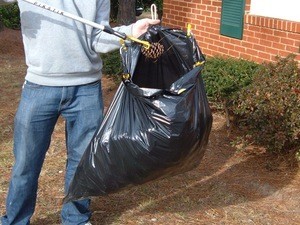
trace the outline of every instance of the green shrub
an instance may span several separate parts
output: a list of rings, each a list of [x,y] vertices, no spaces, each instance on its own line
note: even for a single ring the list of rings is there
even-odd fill
[[[2,31],[4,26],[1,20],[1,16],[0,18],[0,31]]]
[[[118,9],[119,5],[118,0],[111,0],[111,7],[110,16],[111,20],[115,21],[117,19]]]
[[[13,4],[5,5],[0,7],[0,20],[3,24],[5,27],[13,29],[20,29],[20,13],[19,8],[17,3],[15,3]]]
[[[258,71],[253,80],[252,84],[242,90],[235,99],[232,109],[235,115],[235,119],[240,126],[246,126],[251,136],[255,142],[266,147],[269,151],[278,153],[282,152],[286,152],[300,145],[300,71],[298,67],[298,63],[294,60],[295,56],[290,55],[285,58],[277,58],[276,62],[267,64]]]
[[[253,62],[241,59],[226,57],[217,56],[208,58],[203,72],[203,78],[206,85],[206,89],[208,97],[212,103],[216,105],[220,105],[225,110],[227,117],[227,124],[229,127],[229,122],[228,113],[227,109],[234,95],[235,95],[243,88],[247,86],[251,83],[253,78],[253,74],[258,70],[261,65]]]
[[[138,2],[138,5],[142,5],[143,6],[145,11],[149,11],[152,9],[150,8],[152,4],[155,4],[157,7],[158,18],[160,19],[162,18],[163,10],[163,0],[157,0],[151,1],[145,0],[136,1]]]
[[[103,74],[110,76],[114,76],[113,77],[117,83],[118,82],[121,80],[120,75],[122,74],[123,70],[122,62],[119,50],[117,50],[109,53],[101,54],[101,57],[103,61],[103,68],[102,70]]]

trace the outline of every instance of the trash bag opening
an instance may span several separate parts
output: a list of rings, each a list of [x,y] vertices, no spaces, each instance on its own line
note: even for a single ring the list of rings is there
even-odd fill
[[[165,49],[163,53],[159,58],[154,60],[146,57],[145,55],[141,54],[138,55],[137,62],[135,69],[132,75],[132,82],[140,87],[144,88],[167,89],[177,80],[181,78],[185,74],[191,70],[196,62],[194,62],[193,54],[194,50],[193,39],[187,36],[184,32],[180,30],[166,29],[158,29],[154,26],[145,34],[144,39],[150,42],[158,42],[163,45]]]

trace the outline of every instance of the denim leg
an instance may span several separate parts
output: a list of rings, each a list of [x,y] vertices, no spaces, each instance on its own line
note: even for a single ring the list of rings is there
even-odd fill
[[[59,101],[57,102],[51,92],[45,90],[42,86],[31,84],[26,84],[23,89],[21,98],[14,122],[14,152],[15,162],[13,167],[9,189],[6,202],[6,215],[2,217],[2,225],[8,225],[12,224],[17,225],[25,225],[29,224],[30,219],[34,211],[36,200],[38,183],[38,179],[44,160],[46,152],[50,144],[51,135],[58,117],[57,110]]]
[[[66,104],[62,106],[62,115],[66,121],[67,161],[65,184],[65,191],[67,192],[69,186],[81,158],[88,145],[101,122],[103,117],[103,105],[101,87],[101,82],[91,84],[77,87],[69,87],[66,95],[70,97],[70,101],[66,102]],[[61,215],[63,224],[66,225],[75,225],[84,224],[91,218],[91,213],[89,209],[90,199],[82,199],[84,200],[75,201],[64,204]]]

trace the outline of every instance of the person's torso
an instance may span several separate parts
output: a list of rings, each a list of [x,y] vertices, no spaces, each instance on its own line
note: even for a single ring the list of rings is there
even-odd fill
[[[26,57],[26,62],[28,66],[28,71],[27,75],[32,82],[48,85],[58,86],[62,81],[65,86],[90,82],[89,78],[86,82],[84,79],[91,75],[95,80],[95,73],[99,74],[102,67],[102,63],[98,54],[92,49],[93,33],[93,27],[84,24],[75,20],[39,7],[20,0],[18,2],[20,10],[22,31],[24,46]],[[61,0],[39,0],[43,3],[53,7],[86,19],[90,21],[95,21],[101,12],[101,10],[110,10],[106,7],[108,0],[69,0],[65,1]],[[103,23],[108,23],[108,21],[103,21]]]

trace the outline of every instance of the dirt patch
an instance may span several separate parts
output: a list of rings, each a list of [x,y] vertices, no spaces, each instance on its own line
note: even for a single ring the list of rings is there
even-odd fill
[[[22,36],[19,30],[13,30],[5,28],[1,31],[0,32],[0,56],[2,57],[6,55],[12,56],[19,57],[24,55],[22,40]]]
[[[238,133],[226,129],[226,122],[223,115],[218,112],[213,112],[214,122],[207,150],[199,167],[187,173],[163,180],[156,181],[107,196],[93,198],[92,204],[93,216],[91,221],[94,225],[107,224],[134,225],[141,224],[152,225],[197,224],[201,225],[214,224],[263,224],[278,225],[283,224],[296,225],[300,224],[300,173],[297,167],[287,159],[269,155],[262,149],[257,146],[248,146],[244,149],[237,150],[232,144]],[[17,106],[26,68],[22,46],[20,31],[6,29],[0,33],[0,150],[0,214],[5,214],[5,201],[11,168],[13,163],[12,148],[13,118]],[[60,119],[55,129],[52,142],[41,174],[36,211],[32,220],[32,224],[60,224],[60,211],[63,195],[63,184],[65,161],[64,121]],[[110,79],[104,76],[102,80],[105,104],[107,108],[114,95],[117,85]]]

